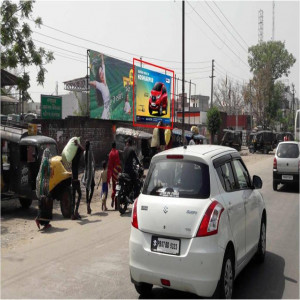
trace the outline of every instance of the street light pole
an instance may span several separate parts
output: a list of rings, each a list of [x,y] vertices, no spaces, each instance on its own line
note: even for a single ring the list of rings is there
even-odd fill
[[[184,128],[184,94],[185,88],[184,90],[185,78],[185,72],[184,68],[185,62],[185,1],[182,1],[182,78],[183,76],[182,85],[182,144],[185,145]]]

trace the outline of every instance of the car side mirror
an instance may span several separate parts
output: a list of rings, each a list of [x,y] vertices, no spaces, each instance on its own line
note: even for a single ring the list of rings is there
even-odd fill
[[[255,189],[261,189],[263,184],[263,183],[260,177],[256,175],[254,175],[253,178],[253,185]]]

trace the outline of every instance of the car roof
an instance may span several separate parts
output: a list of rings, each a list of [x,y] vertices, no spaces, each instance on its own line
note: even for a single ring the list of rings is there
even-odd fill
[[[207,159],[209,160],[216,156],[220,154],[224,154],[237,153],[238,155],[238,151],[232,148],[224,146],[214,145],[188,145],[186,146],[174,148],[158,153],[158,154],[154,156],[158,158],[161,156],[170,155],[188,155],[197,156],[202,158],[206,160]]]
[[[289,144],[287,143],[292,144],[298,144],[296,145],[300,146],[300,142],[294,141],[282,141],[284,142],[280,142],[278,145],[278,146],[282,144]]]

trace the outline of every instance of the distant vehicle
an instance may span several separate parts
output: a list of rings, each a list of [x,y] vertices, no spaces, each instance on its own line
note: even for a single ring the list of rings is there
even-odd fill
[[[249,173],[239,153],[234,149],[222,146],[208,145],[194,145],[175,148],[161,152],[153,157],[141,194],[135,201],[132,210],[132,223],[129,243],[130,271],[131,280],[139,294],[146,299],[151,292],[153,285],[194,293],[202,297],[231,298],[233,294],[234,280],[251,259],[255,255],[258,262],[263,262],[266,251],[266,237],[267,215],[264,199],[258,190],[262,188],[262,180],[257,176],[250,177]]]
[[[7,115],[2,115],[1,113],[1,124],[8,122],[7,121]]]
[[[168,96],[166,88],[164,84],[160,82],[157,82],[152,89],[151,92],[149,100],[149,112],[151,116],[155,110],[157,112],[159,116],[163,116],[163,111],[165,111],[164,115],[165,114],[167,114],[168,106]]]
[[[51,157],[50,161],[51,169],[51,175],[49,183],[49,191],[52,198],[60,201],[62,214],[65,217],[71,217],[71,202],[72,198],[71,189],[71,179],[72,173],[66,169],[62,162],[62,157],[58,155],[57,145],[55,140],[49,137],[41,135],[28,135],[28,130],[7,125],[1,125],[1,198],[3,200],[18,197],[23,208],[29,208],[33,200],[37,199],[36,190],[36,179],[40,166],[43,153],[46,148],[50,149]]]
[[[242,141],[242,132],[240,131],[231,130],[227,129],[224,129],[223,132],[225,133],[222,139],[221,144],[222,146],[226,146],[231,147],[237,150],[237,151],[241,151]]]
[[[279,183],[286,184],[290,184],[292,183],[299,184],[299,177],[300,157],[299,152],[300,154],[300,142],[288,141],[279,143],[278,147],[277,147],[274,159],[273,166],[273,190],[276,191]]]
[[[295,120],[294,136],[294,137],[296,141],[300,141],[300,110],[298,110],[296,111]]]
[[[249,144],[248,148],[250,153],[254,153],[258,151],[259,151],[265,154],[268,154],[268,152],[273,151],[274,148],[276,148],[276,134],[270,131],[266,130],[256,132],[252,132],[249,137]]]
[[[276,137],[277,145],[281,142],[285,141],[284,140],[284,138],[286,135],[289,141],[294,141],[294,137],[292,133],[290,132],[279,132],[281,133],[276,133]]]
[[[124,150],[127,138],[131,138],[133,142],[133,145],[137,154],[139,160],[143,165],[144,167],[148,167],[152,158],[151,149],[150,145],[151,145],[152,134],[143,131],[131,129],[129,128],[119,127],[116,131],[116,149],[119,150],[121,162],[122,160],[123,150]]]
[[[208,144],[208,141],[206,137],[200,134],[196,134],[195,136],[192,131],[184,130],[184,135],[186,140],[186,144],[188,145],[192,137],[194,137],[195,143],[198,144]],[[172,131],[172,148],[182,146],[182,129],[176,128],[175,127]]]
[[[33,113],[28,113],[23,116],[23,121],[28,123],[32,121],[33,119],[37,119],[37,114]]]

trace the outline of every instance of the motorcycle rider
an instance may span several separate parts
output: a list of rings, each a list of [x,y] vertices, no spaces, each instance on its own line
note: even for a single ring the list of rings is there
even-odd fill
[[[135,151],[133,147],[133,143],[131,138],[128,138],[126,142],[126,147],[125,145],[123,156],[124,168],[124,172],[128,174],[130,177],[132,181],[133,186],[135,190],[134,192],[135,196],[138,192],[137,190],[138,186],[136,183],[137,179],[137,174],[134,168],[134,163],[139,166],[142,167],[141,163],[140,163]]]

